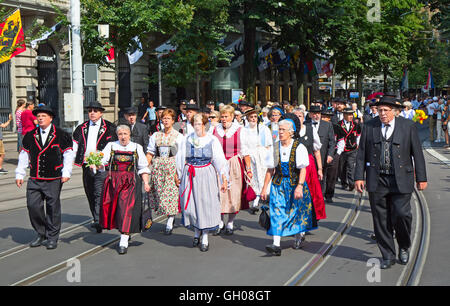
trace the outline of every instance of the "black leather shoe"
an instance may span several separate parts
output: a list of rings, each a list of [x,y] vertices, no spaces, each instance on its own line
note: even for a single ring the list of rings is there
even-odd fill
[[[353,191],[355,187],[353,185],[349,185],[348,187],[348,191]]]
[[[227,236],[233,235],[234,229],[226,228],[225,233],[225,235],[229,235]]]
[[[382,260],[381,264],[380,265],[380,269],[388,269],[393,265],[395,264],[395,260],[393,259],[389,260],[389,259],[387,260]]]
[[[298,249],[302,248],[303,245],[305,240],[305,239],[304,235],[300,240],[295,239],[293,246],[293,249],[299,250]]]
[[[249,209],[249,213],[253,215],[255,215],[259,210],[259,208],[257,207],[252,207]]]
[[[102,233],[102,229],[103,230],[100,224],[96,222],[95,222],[93,223],[92,223],[91,227],[96,229],[97,234],[98,233]]]
[[[333,203],[333,202],[332,198],[325,198],[325,202],[328,203]]]
[[[218,236],[219,235],[224,231],[224,227],[220,228],[219,226],[214,232],[212,235],[214,236]]]
[[[201,252],[207,252],[209,249],[209,244],[201,244],[200,249]]]
[[[193,247],[197,247],[198,246],[200,242],[200,238],[198,237],[194,237],[193,243]]]
[[[42,243],[47,239],[44,236],[38,235],[39,236],[28,245],[31,247],[38,247],[42,245]]]
[[[281,247],[277,246],[276,246],[272,244],[273,245],[268,245],[266,246],[266,250],[271,254],[275,255],[276,256],[280,256],[281,254]]]
[[[398,259],[399,257],[400,263],[400,264],[405,265],[409,262],[409,250],[405,249],[400,249]]]
[[[56,249],[57,247],[57,241],[55,241],[49,240],[47,243],[46,249],[47,248],[49,250]]]
[[[164,234],[165,235],[171,235],[172,233],[172,229],[170,229],[166,228]]]
[[[129,248],[125,247],[119,245],[117,250],[119,255],[123,255],[127,253],[127,249]]]

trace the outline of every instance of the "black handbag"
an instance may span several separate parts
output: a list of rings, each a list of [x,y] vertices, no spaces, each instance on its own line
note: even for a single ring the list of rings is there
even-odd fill
[[[269,207],[265,205],[261,206],[261,212],[259,216],[259,220],[258,222],[261,227],[267,230],[269,230],[270,226],[271,226],[270,221],[270,217],[268,213]]]
[[[152,210],[149,205],[148,201],[146,201],[142,204],[143,210],[142,209],[141,225],[142,231],[146,231],[151,228],[152,224],[153,224],[152,219]]]

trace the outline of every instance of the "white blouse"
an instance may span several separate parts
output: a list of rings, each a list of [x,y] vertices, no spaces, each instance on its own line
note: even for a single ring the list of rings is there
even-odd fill
[[[222,124],[220,124],[216,126],[217,133],[221,138],[225,135],[227,139],[233,137],[234,133],[240,128],[241,128],[240,139],[240,145],[241,143],[239,155],[243,156],[248,155],[249,154],[243,154],[246,152],[242,152],[244,146],[247,141],[247,138],[245,132],[243,132],[244,129],[245,128],[236,122],[233,122],[231,126],[227,131],[226,134],[223,128]]]
[[[309,159],[308,152],[305,146],[300,143],[297,148],[295,153],[296,161],[296,165],[298,169],[306,168],[309,164]],[[280,141],[280,162],[289,162],[290,153],[294,142],[292,139],[291,142],[287,147],[283,147]],[[270,151],[270,156],[268,157],[266,167],[272,169],[278,165],[274,165],[273,150],[273,146]]]
[[[220,174],[220,179],[222,183],[222,174],[229,180],[229,168],[228,163],[226,159],[221,145],[219,141],[215,136],[208,134],[202,137],[198,137],[195,132],[189,135],[183,138],[178,148],[178,151],[176,157],[176,165],[177,169],[178,177],[181,177],[183,169],[186,163],[186,142],[193,144],[195,148],[203,148],[212,141],[212,158],[211,162],[216,170],[216,172]]]
[[[156,153],[156,134],[158,133],[153,133],[151,137],[150,135],[149,142],[147,148],[147,153],[151,153],[153,155],[157,154]],[[178,134],[176,139],[175,142],[177,146],[178,149],[184,137],[182,134],[174,130],[172,131],[175,132]]]
[[[268,148],[273,145],[272,137],[272,133],[268,127],[261,123],[259,125],[259,135],[258,132],[257,127],[251,128],[249,125],[244,128],[241,133],[245,133],[244,134],[246,141],[243,143],[241,143],[241,152],[244,156],[248,155],[252,155],[258,147],[263,147]]]
[[[136,166],[139,175],[143,173],[150,173],[150,169],[148,167],[148,162],[141,145],[130,141],[128,145],[122,146],[118,140],[114,142],[109,142],[106,146],[102,151],[104,155],[102,160],[102,164],[105,165],[110,162],[110,158],[111,150],[118,151],[116,150],[123,151],[137,151],[138,157],[138,161]]]

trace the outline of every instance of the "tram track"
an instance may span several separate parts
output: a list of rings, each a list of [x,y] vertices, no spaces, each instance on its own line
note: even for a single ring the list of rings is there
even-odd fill
[[[415,189],[414,192],[415,213],[416,219],[413,242],[410,251],[410,261],[403,269],[395,285],[398,286],[418,286],[420,278],[425,262],[427,254],[430,235],[430,217],[427,202],[422,192]],[[353,210],[348,212],[344,222],[339,228],[328,240],[321,249],[286,282],[283,286],[304,286],[324,265],[327,260],[336,250],[341,244],[354,225],[360,213],[364,201],[364,193],[358,197],[355,196],[356,204]]]

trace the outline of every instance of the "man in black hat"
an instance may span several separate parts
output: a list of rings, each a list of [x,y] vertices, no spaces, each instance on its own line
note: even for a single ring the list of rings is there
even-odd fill
[[[186,105],[188,104],[187,100],[184,99],[180,101],[179,112],[177,114],[177,122],[182,122],[186,120]]]
[[[355,177],[355,186],[358,192],[363,192],[367,188],[372,214],[375,234],[377,243],[383,258],[380,268],[387,269],[396,262],[396,250],[393,235],[394,229],[397,242],[400,250],[398,255],[401,265],[409,262],[409,253],[412,218],[410,202],[415,180],[418,190],[424,190],[427,186],[426,166],[421,144],[415,124],[410,120],[395,116],[394,109],[398,107],[394,97],[384,96],[378,103],[378,117],[365,123],[356,160]]]
[[[103,150],[108,143],[117,140],[116,127],[114,124],[102,118],[104,110],[103,106],[98,102],[94,102],[85,107],[88,112],[89,120],[79,125],[73,133],[73,149],[76,154],[75,159],[75,165],[82,167],[83,171],[83,184],[93,218],[93,222],[92,227],[96,228],[97,232],[101,233],[102,229],[99,223],[99,215],[102,198],[103,183],[107,175],[107,171],[98,171],[94,173],[86,164],[85,159],[91,152],[95,152]]]
[[[334,115],[332,118],[332,123],[336,125],[338,124],[338,122],[344,119],[343,115],[343,111],[346,107],[346,102],[343,98],[337,97],[338,98],[334,98],[333,102],[334,102],[336,106],[334,110]]]
[[[139,144],[145,149],[147,148],[149,140],[149,131],[146,125],[137,121],[137,114],[138,110],[134,107],[129,107],[124,110],[124,117],[126,121],[125,123],[130,126],[131,134],[131,141]]]
[[[311,123],[313,128],[318,134],[322,145],[320,150],[322,162],[321,164],[322,166],[323,178],[321,184],[322,192],[324,193],[326,185],[326,173],[328,169],[328,165],[332,163],[334,155],[335,145],[336,145],[334,131],[332,123],[322,120],[321,119],[321,113],[322,111],[321,104],[310,107],[309,113],[311,118]]]
[[[215,109],[215,102],[211,100],[209,100],[208,102],[207,100],[206,107],[210,109],[210,111],[214,111]]]
[[[344,189],[348,189],[350,191],[354,190],[354,169],[357,150],[362,129],[360,124],[353,121],[353,111],[350,107],[343,110],[344,119],[338,122],[337,127],[337,135],[338,149],[337,154],[340,154],[339,171],[341,184]]]
[[[194,133],[194,129],[190,122],[194,115],[198,113],[201,109],[195,104],[190,103],[188,104],[187,104],[185,109],[186,113],[186,120],[182,122],[179,122],[175,123],[173,128],[183,135],[190,135],[188,134]]]
[[[42,106],[33,110],[33,115],[37,116],[38,127],[26,134],[23,139],[23,146],[19,156],[19,161],[16,170],[16,185],[20,188],[23,184],[23,180],[26,174],[26,168],[30,165],[30,178],[27,184],[27,206],[31,223],[34,229],[38,234],[37,238],[30,243],[30,247],[38,247],[47,239],[47,249],[56,249],[61,227],[61,211],[60,194],[62,185],[70,179],[74,157],[72,149],[72,140],[70,135],[61,129],[52,124],[55,115],[51,108],[47,106]],[[46,203],[46,208],[44,211],[44,198]]]

